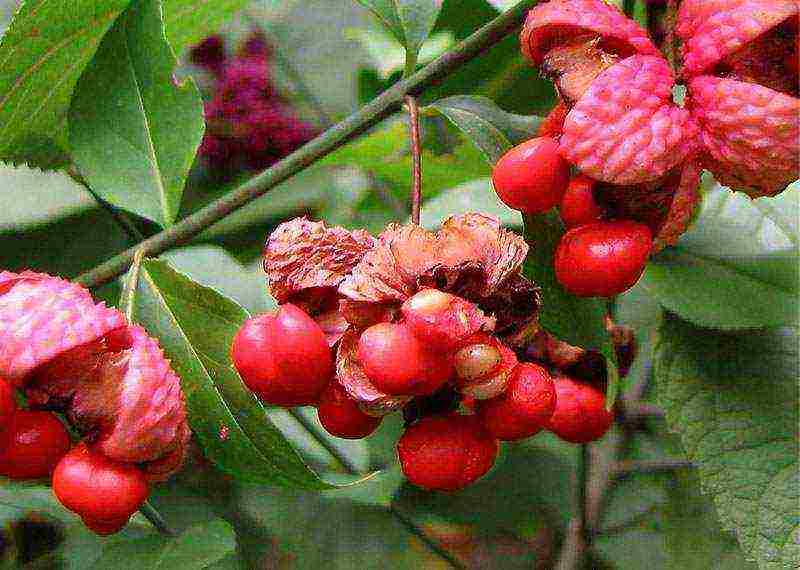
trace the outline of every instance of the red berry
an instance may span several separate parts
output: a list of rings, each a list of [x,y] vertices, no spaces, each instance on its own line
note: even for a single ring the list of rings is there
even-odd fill
[[[568,229],[599,221],[605,213],[595,199],[594,192],[594,180],[582,175],[572,178],[559,206],[559,213],[565,225]]]
[[[457,296],[434,289],[423,289],[407,300],[400,309],[405,323],[417,338],[423,342],[427,348],[449,350],[461,341],[479,330],[488,320],[476,305]]]
[[[3,438],[7,432],[11,422],[11,420],[17,409],[16,402],[14,395],[14,388],[6,381],[0,378],[0,449],[2,445]]]
[[[495,337],[485,333],[477,333],[463,342],[453,355],[454,366],[459,389],[462,394],[481,400],[493,398],[505,390],[508,380],[518,361],[514,352]]]
[[[488,472],[495,462],[499,448],[498,442],[481,424],[474,416],[453,414],[445,416],[431,416],[421,420],[407,429],[398,442],[397,451],[403,472],[411,483],[424,489],[440,491],[456,491],[469,485]]]
[[[330,348],[322,330],[313,319],[294,305],[286,304],[281,306],[275,314],[264,314],[248,319],[237,333],[232,346],[232,358],[235,366],[247,386],[256,393],[265,403],[288,407],[316,404],[321,392],[333,377],[334,369]]]
[[[69,450],[71,442],[67,430],[58,418],[51,412],[19,410],[12,416],[5,446],[0,452],[0,475],[15,479],[38,479],[50,475],[58,462]]]
[[[91,449],[82,443],[71,450],[58,464],[53,474],[52,488],[59,501],[68,509],[80,516],[91,530],[103,535],[119,531],[127,522],[131,515],[139,509],[149,495],[149,488],[143,471],[134,464],[113,461],[102,454]]]
[[[615,221],[613,222],[596,222],[570,230],[562,237],[555,254],[555,270],[557,279],[562,286],[574,295],[610,297],[624,292],[636,283],[644,270],[652,245],[652,234],[647,226],[631,221]]]
[[[370,416],[362,411],[357,402],[348,395],[338,382],[333,381],[322,393],[318,409],[318,417],[324,428],[331,434],[337,437],[347,439],[360,439],[366,437],[375,431],[382,421],[381,417]]]
[[[481,403],[479,409],[479,417],[483,424],[492,435],[504,441],[513,441],[531,437],[543,429],[552,415],[556,405],[556,396],[554,384],[548,372],[537,364],[521,363],[514,369],[505,392],[499,396]]]
[[[539,137],[525,142],[513,148],[500,158],[493,170],[492,179],[494,188],[500,199],[510,207],[528,214],[542,213],[557,205],[561,200],[569,181],[569,163],[559,155],[558,144],[553,138]]]
[[[361,336],[358,343],[358,358],[367,376],[378,390],[391,395],[428,395],[433,393],[452,377],[452,366],[446,355],[427,350],[406,325],[391,323],[379,323],[367,329]]]
[[[568,377],[555,378],[556,405],[554,412],[548,423],[547,428],[563,440],[573,443],[588,443],[601,438],[610,428],[614,420],[614,416],[610,411],[606,410],[604,394],[592,385],[580,382]]]

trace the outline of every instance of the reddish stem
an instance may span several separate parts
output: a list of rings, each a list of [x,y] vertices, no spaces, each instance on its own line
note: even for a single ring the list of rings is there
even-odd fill
[[[422,199],[422,168],[421,145],[419,118],[419,109],[416,99],[409,95],[405,97],[405,101],[409,114],[409,121],[411,144],[413,167],[413,174],[411,196],[411,217],[412,223],[419,225]]]

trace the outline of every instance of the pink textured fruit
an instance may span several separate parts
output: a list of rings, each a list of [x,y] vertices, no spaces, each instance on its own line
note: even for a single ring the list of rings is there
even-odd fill
[[[431,416],[421,420],[407,429],[398,442],[397,451],[402,470],[410,483],[425,489],[439,491],[456,491],[468,486],[490,470],[496,459],[499,447],[497,440],[491,436],[475,417],[453,414],[445,416]]]
[[[562,377],[554,379],[556,394],[556,403],[555,410],[548,423],[547,428],[563,440],[573,443],[588,443],[601,438],[610,428],[614,420],[614,415],[605,408],[605,398],[602,392],[596,388],[588,384],[580,382],[568,377]]]
[[[648,227],[639,223],[627,221],[598,222],[570,230],[562,237],[555,254],[555,271],[557,280],[569,292],[578,296],[587,296],[610,297],[624,292],[636,283],[644,270],[652,245],[652,236]]]
[[[233,341],[231,355],[235,366],[247,386],[257,394],[266,403],[288,407],[310,405],[317,403],[320,394],[332,378],[334,365],[329,345],[321,328],[302,310],[291,304],[283,304],[275,314],[264,314],[251,318],[243,324]]]
[[[545,55],[554,45],[567,42],[572,38],[594,34],[602,38],[603,46],[623,57],[637,53],[655,55],[659,53],[642,28],[635,22],[627,17],[618,9],[601,0],[553,0],[545,3],[540,3],[530,11],[522,31],[520,41],[524,55],[531,59],[536,65],[540,65]]]
[[[124,315],[117,310],[108,308],[102,304],[95,304],[87,290],[79,285],[51,276],[27,271],[19,274],[0,272],[0,375],[20,387],[28,374],[38,366],[60,354],[76,347],[93,342],[110,332],[126,325]]]
[[[722,183],[746,192],[753,197],[777,194],[798,177],[800,169],[800,99],[755,84],[701,75],[689,83],[690,105],[700,127],[702,140],[709,157],[706,165]]]
[[[499,198],[510,207],[528,214],[543,213],[558,204],[566,189],[569,179],[569,164],[558,154],[558,144],[553,138],[539,137],[527,141],[511,149],[498,160],[492,172],[492,183]]]
[[[681,4],[675,33],[684,40],[684,74],[690,78],[707,71],[724,58],[790,17],[798,14],[798,0],[684,0]]]
[[[489,432],[500,440],[513,441],[531,437],[543,429],[552,415],[556,404],[556,394],[552,379],[544,368],[535,364],[521,363],[514,369],[505,392],[498,397],[480,403],[478,417]]]
[[[672,101],[673,74],[667,62],[661,57],[636,55],[623,60],[600,74],[567,116],[560,142],[560,152],[585,174],[595,179],[616,184],[632,184],[656,179],[678,164],[695,151],[697,128],[687,110],[677,107]]]

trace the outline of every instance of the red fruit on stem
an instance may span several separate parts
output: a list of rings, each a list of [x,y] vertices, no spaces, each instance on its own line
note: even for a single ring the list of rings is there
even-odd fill
[[[434,289],[423,289],[407,300],[400,309],[405,323],[419,340],[423,341],[430,350],[450,350],[461,341],[481,329],[488,320],[476,305],[457,296]]]
[[[644,270],[653,242],[650,229],[645,225],[630,221],[614,221],[612,222],[598,222],[572,229],[562,237],[555,254],[555,266],[556,278],[562,286],[574,295],[585,297],[593,296],[610,297],[624,292],[636,283]]]
[[[482,402],[479,407],[478,416],[483,424],[493,436],[505,441],[513,441],[531,437],[543,429],[552,415],[556,405],[556,394],[553,382],[548,372],[537,364],[521,363],[514,369],[505,392],[496,398]]]
[[[81,443],[70,451],[58,464],[53,474],[52,488],[56,496],[63,506],[81,517],[88,528],[102,535],[111,534],[120,530],[147,499],[149,490],[146,478],[142,470],[134,464],[112,461],[105,456]]]
[[[538,137],[525,142],[513,148],[500,158],[493,170],[492,177],[494,188],[501,200],[510,207],[528,214],[542,213],[557,205],[561,200],[569,182],[569,164],[558,152],[559,145],[554,139],[546,137]]]
[[[606,410],[604,394],[592,385],[580,382],[568,377],[555,378],[556,406],[546,428],[564,440],[573,443],[587,443],[600,439],[610,428],[614,420],[614,416],[610,411]]]
[[[397,451],[403,472],[411,483],[426,490],[447,491],[457,491],[469,485],[488,472],[495,462],[499,448],[498,442],[481,424],[474,416],[453,414],[445,416],[431,416],[421,420],[407,429],[397,444]]]
[[[51,474],[59,461],[69,450],[71,442],[67,430],[58,418],[52,412],[19,410],[11,418],[5,446],[0,452],[0,475],[19,480],[44,478]]]
[[[378,390],[391,395],[428,395],[433,393],[452,377],[452,366],[446,355],[428,350],[406,325],[391,323],[379,323],[367,329],[361,336],[358,343],[358,357],[368,378]]]
[[[321,392],[332,378],[334,370],[332,355],[324,333],[316,322],[299,308],[290,304],[283,304],[275,314],[262,314],[247,320],[241,327],[233,341],[231,354],[235,366],[247,386],[268,404],[289,407],[316,404]]]
[[[348,396],[346,392],[335,380],[322,392],[317,412],[320,422],[329,433],[337,437],[347,439],[360,439],[366,437],[375,431],[382,421],[381,417],[370,416],[362,411],[356,401]]]
[[[582,175],[572,178],[559,206],[559,213],[566,227],[570,229],[598,221],[602,218],[604,212],[602,207],[597,202],[594,195],[594,180]]]
[[[485,333],[477,333],[463,342],[453,355],[454,366],[459,390],[463,394],[481,400],[494,398],[505,390],[509,378],[518,361],[514,352],[495,337]]]

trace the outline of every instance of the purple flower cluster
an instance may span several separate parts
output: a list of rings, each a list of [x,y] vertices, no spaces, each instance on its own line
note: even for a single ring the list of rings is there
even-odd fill
[[[208,70],[215,78],[212,98],[205,103],[206,132],[200,148],[200,154],[212,170],[225,175],[243,169],[261,170],[268,167],[304,144],[317,134],[316,129],[299,118],[294,110],[272,84],[269,66],[271,51],[262,34],[253,34],[233,57],[227,54],[223,40],[218,36],[210,36],[192,50],[191,59],[193,63]]]

